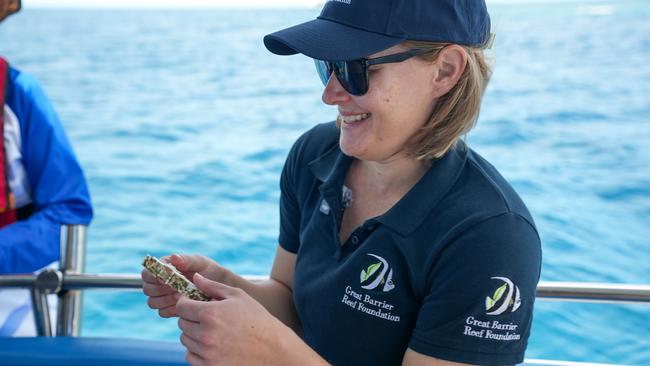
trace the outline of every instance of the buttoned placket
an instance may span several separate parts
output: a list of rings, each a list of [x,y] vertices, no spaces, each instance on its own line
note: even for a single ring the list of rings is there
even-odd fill
[[[369,219],[360,226],[356,228],[351,234],[342,248],[342,258],[348,255],[357,249],[372,233],[376,229],[378,222],[374,219]]]
[[[319,188],[321,195],[321,200],[326,202],[326,203],[329,208],[328,214],[321,211],[321,215],[325,215],[329,217],[324,221],[329,223],[332,241],[335,246],[333,255],[335,259],[340,260],[341,256],[341,245],[339,237],[340,224],[342,219],[342,206],[340,200],[340,192],[334,184],[323,183]]]

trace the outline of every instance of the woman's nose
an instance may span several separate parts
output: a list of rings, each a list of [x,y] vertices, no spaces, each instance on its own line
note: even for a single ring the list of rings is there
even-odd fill
[[[322,95],[322,99],[325,104],[331,105],[335,105],[340,104],[347,101],[351,98],[350,94],[344,89],[334,74],[332,74],[329,79],[327,85],[326,85]]]

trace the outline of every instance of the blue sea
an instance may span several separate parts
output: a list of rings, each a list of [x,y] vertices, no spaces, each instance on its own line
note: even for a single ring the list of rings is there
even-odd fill
[[[35,75],[55,104],[89,181],[96,215],[88,233],[87,273],[140,273],[140,261],[146,253],[160,256],[173,252],[202,253],[243,274],[268,274],[277,243],[279,176],[287,151],[298,136],[316,123],[333,120],[336,110],[321,103],[322,86],[310,60],[302,56],[280,57],[269,54],[262,45],[263,34],[316,17],[318,9],[171,11],[139,10],[81,10],[27,9],[0,25],[0,52],[16,66]],[[468,143],[497,167],[527,202],[541,232],[544,254],[542,280],[629,283],[650,283],[650,1],[620,1],[490,4],[497,43],[490,54],[495,66],[477,128],[467,136]],[[538,301],[527,357],[624,364],[650,365],[650,305]],[[82,335],[174,340],[179,336],[175,320],[162,320],[145,306],[145,297],[137,292],[92,291],[86,291]]]

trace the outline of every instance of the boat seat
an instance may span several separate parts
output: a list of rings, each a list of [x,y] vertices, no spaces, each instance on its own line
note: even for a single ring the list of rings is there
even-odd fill
[[[163,366],[188,365],[184,358],[185,349],[179,343],[130,339],[79,337],[26,337],[4,338],[0,337],[0,364],[10,366],[112,366],[159,365]]]

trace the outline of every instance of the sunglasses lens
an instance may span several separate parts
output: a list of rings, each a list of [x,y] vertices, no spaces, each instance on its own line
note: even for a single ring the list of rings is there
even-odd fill
[[[341,62],[340,73],[335,72],[342,85],[350,94],[359,96],[365,94],[368,88],[368,83],[366,69],[360,60],[355,60],[351,61]]]
[[[330,67],[330,63],[325,61],[319,60],[314,59],[315,64],[319,77],[324,85],[327,85],[329,79],[332,72],[332,68]]]
[[[362,95],[366,93],[368,88],[368,81],[366,75],[366,71],[361,61],[339,61],[333,62],[318,60],[314,60],[318,74],[324,85],[328,85],[327,84],[332,73],[333,73],[346,91],[353,95]]]

